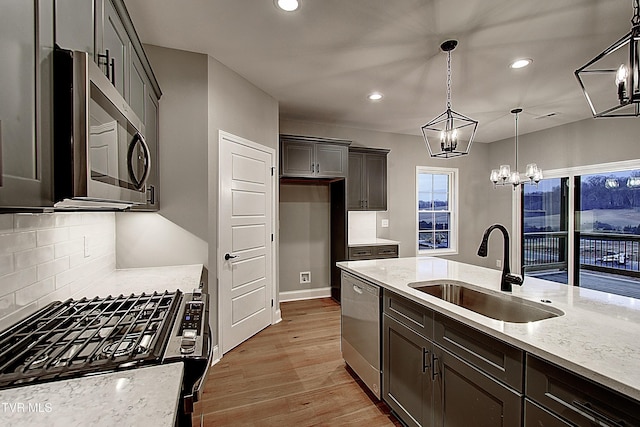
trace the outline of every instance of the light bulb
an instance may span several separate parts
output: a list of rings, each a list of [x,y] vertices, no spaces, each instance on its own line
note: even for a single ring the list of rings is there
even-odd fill
[[[518,171],[515,171],[511,173],[511,176],[509,181],[514,187],[514,188],[520,185],[520,175]]]
[[[499,169],[499,175],[503,180],[503,181],[510,178],[511,174],[510,167],[509,165],[501,165]]]
[[[498,169],[494,169],[491,172],[490,177],[491,183],[492,181],[495,185],[501,178],[500,177],[500,172]]]
[[[616,83],[618,91],[618,97],[621,104],[626,103],[627,99],[626,83],[628,76],[628,68],[623,63],[618,69],[616,73]]]
[[[279,8],[285,11],[290,12],[297,10],[299,6],[299,4],[298,0],[277,0],[276,3]]]
[[[525,176],[526,174],[527,178],[532,179],[535,175],[538,170],[537,164],[533,163],[529,163],[531,164],[527,164],[526,169]]]

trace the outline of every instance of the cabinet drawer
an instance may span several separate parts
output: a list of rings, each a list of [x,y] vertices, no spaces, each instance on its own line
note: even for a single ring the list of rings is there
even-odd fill
[[[539,406],[528,399],[525,399],[524,416],[524,427],[538,427],[542,426],[547,427],[571,427],[571,424],[563,420],[547,410]]]
[[[377,246],[375,251],[378,258],[394,258],[398,257],[398,246],[396,245],[387,245],[383,246]]]
[[[398,245],[383,245],[381,246],[373,245],[371,246],[357,246],[349,247],[349,260],[366,260],[373,259],[396,258],[398,257]]]
[[[427,338],[433,338],[433,311],[409,300],[385,290],[384,293],[383,312],[389,316],[423,336]]]
[[[527,397],[561,417],[569,421],[571,425],[584,426],[604,425],[609,426],[640,426],[640,403],[619,393],[597,384],[585,378],[530,355],[527,355],[526,382],[526,393]]]
[[[434,339],[436,343],[483,371],[510,386],[519,392],[523,392],[523,370],[524,352],[506,343],[442,315],[436,312],[434,326]]]
[[[349,247],[349,260],[353,260],[372,259],[375,255],[375,248],[372,246],[360,246],[356,247]]]

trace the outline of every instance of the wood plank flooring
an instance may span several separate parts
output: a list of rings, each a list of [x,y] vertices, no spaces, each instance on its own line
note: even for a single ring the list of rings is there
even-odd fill
[[[205,386],[202,400],[196,404],[196,413],[203,413],[203,426],[321,426],[401,426],[383,402],[377,400],[345,364],[340,354],[340,306],[330,298],[281,303],[282,321],[267,328],[229,352],[211,369]],[[194,425],[199,425],[200,420],[194,420]]]

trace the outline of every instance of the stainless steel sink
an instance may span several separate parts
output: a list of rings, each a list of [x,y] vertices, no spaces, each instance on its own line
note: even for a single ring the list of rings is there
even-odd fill
[[[417,282],[408,285],[412,288],[488,317],[505,322],[522,323],[533,322],[565,315],[562,311],[548,305],[534,302],[510,295],[491,293],[480,288],[463,282],[437,280],[433,281]]]

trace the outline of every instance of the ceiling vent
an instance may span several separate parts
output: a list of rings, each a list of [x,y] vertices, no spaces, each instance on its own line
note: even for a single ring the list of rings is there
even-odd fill
[[[555,117],[559,115],[559,113],[555,112],[552,112],[538,116],[534,118],[536,120],[541,119],[545,119]]]

